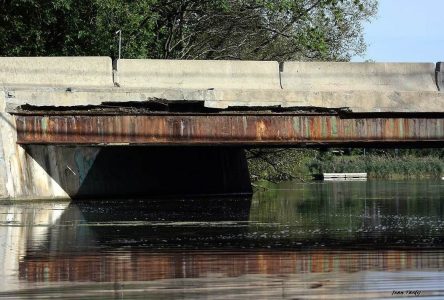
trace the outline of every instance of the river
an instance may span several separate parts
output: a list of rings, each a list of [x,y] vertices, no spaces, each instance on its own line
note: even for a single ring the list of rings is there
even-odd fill
[[[0,202],[0,297],[10,299],[42,299],[49,298],[80,299],[233,299],[244,298],[267,299],[368,299],[373,298],[390,299],[404,297],[444,298],[444,181],[386,181],[370,180],[359,182],[287,182],[257,188],[252,198],[175,199],[62,201],[56,200]]]

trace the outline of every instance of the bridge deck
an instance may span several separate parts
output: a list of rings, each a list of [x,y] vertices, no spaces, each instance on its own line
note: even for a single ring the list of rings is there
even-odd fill
[[[18,138],[16,143],[21,144],[129,145],[228,145],[251,146],[306,146],[315,145],[338,146],[360,146],[381,144],[386,145],[427,145],[444,146],[444,115],[356,115],[342,116],[335,113],[323,114],[273,113],[254,112],[242,113],[211,113],[207,114],[185,113],[133,114],[90,114],[80,113],[76,114],[58,113],[50,114],[15,114]]]

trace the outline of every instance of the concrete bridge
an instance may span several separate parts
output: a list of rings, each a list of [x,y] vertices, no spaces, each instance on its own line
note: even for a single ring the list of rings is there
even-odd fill
[[[1,193],[6,198],[99,197],[141,197],[151,194],[223,194],[251,192],[243,147],[359,146],[372,147],[378,146],[440,147],[444,146],[444,96],[443,63],[340,63],[225,61],[136,60],[123,59],[113,62],[108,57],[41,57],[37,58],[0,58],[1,151],[0,155]]]

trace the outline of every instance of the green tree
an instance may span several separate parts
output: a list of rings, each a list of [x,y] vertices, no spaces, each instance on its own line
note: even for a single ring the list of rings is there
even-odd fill
[[[0,56],[109,56],[115,59],[118,55],[116,31],[122,30],[123,58],[214,59],[268,60],[335,60],[348,61],[352,56],[364,54],[365,49],[363,34],[363,23],[374,17],[377,10],[377,0],[98,0],[0,0]],[[251,150],[250,166],[253,174],[273,180],[280,180],[294,178],[293,174],[302,168],[300,163],[310,152],[271,150],[267,151]]]
[[[282,60],[349,60],[351,56],[363,54],[365,50],[362,27],[364,22],[369,20],[376,14],[377,4],[376,0],[176,0],[142,0],[138,1],[126,0],[12,0],[0,2],[0,56],[65,55],[94,55],[117,56],[117,30],[123,30],[123,54],[125,58],[227,59]]]

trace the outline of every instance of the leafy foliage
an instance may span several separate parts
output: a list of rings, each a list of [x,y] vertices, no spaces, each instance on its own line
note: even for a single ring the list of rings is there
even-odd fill
[[[117,56],[117,30],[122,30],[123,42],[123,57],[129,58],[231,59],[278,60],[347,60],[353,55],[362,54],[366,48],[362,35],[362,23],[371,19],[376,14],[377,0],[173,0],[89,0],[5,0],[0,2],[0,56],[65,55],[94,55]]]
[[[307,166],[311,161],[313,157],[316,157],[317,152],[316,150],[302,149],[268,149],[251,149],[247,150],[247,159],[248,159],[250,175],[253,181],[260,180],[266,180],[272,182],[276,182],[295,179],[303,181],[306,177],[310,177],[310,171]]]

